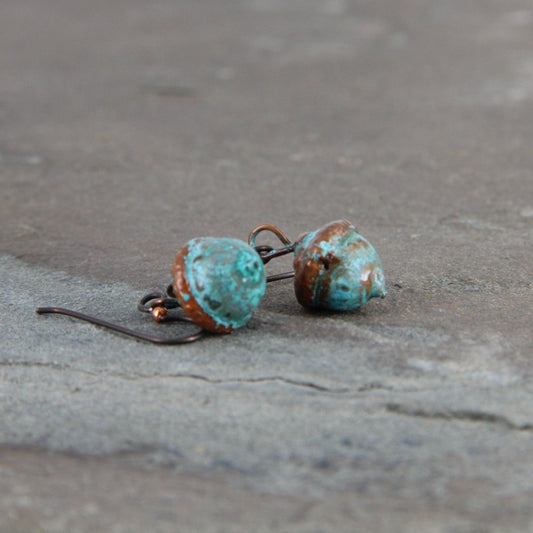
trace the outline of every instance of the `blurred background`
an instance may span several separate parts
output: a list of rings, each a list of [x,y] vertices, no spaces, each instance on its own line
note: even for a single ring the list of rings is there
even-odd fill
[[[458,225],[497,226],[507,219],[519,225],[531,221],[531,117],[533,102],[533,4],[523,1],[435,0],[243,0],[157,1],[7,0],[0,4],[0,170],[2,197],[0,246],[7,252],[27,261],[99,278],[124,280],[143,287],[162,279],[177,247],[193,236],[222,235],[245,238],[252,227],[265,221],[277,224],[292,237],[338,218],[350,218],[371,241],[386,242],[385,256],[400,253],[399,235],[416,236],[408,242],[423,256],[436,227],[454,232]],[[391,264],[398,276],[408,275],[408,269]],[[448,245],[438,253],[454,254]]]

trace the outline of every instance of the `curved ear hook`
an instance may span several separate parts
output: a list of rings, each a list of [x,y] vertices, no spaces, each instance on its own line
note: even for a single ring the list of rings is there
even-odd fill
[[[154,336],[136,331],[114,323],[73,310],[57,307],[40,307],[36,309],[37,314],[59,314],[68,316],[94,324],[140,340],[162,345],[173,345],[190,343],[200,339],[206,334],[205,330],[201,329],[197,332],[187,336],[166,338]],[[171,321],[178,321],[193,322],[190,318],[182,316],[177,316],[169,317],[166,310],[179,307],[179,302],[172,298],[165,298],[162,293],[151,293],[144,296],[138,304],[138,309],[143,312],[151,313],[153,318],[158,322]]]
[[[248,239],[248,244],[256,249],[263,261],[263,264],[266,264],[272,259],[294,252],[295,244],[277,227],[271,224],[261,224],[253,229],[250,233]],[[256,245],[256,239],[259,234],[265,231],[267,231],[275,234],[284,246],[284,247],[277,249],[264,245]],[[267,276],[266,281],[271,282],[294,277],[294,271],[290,271],[274,275]]]
[[[288,246],[292,246],[292,243],[288,237],[277,227],[271,224],[261,224],[253,229],[250,233],[248,239],[248,244],[254,247],[257,245],[255,241],[260,232],[267,231],[274,233],[284,245]]]

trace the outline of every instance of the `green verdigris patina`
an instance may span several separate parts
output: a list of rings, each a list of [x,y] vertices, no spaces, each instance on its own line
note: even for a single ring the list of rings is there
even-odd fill
[[[374,297],[384,297],[386,293],[382,264],[377,252],[367,239],[360,235],[352,224],[345,220],[339,220],[329,224],[300,238],[295,247],[295,289],[298,302],[307,307],[344,311],[355,309]]]
[[[219,332],[229,332],[246,324],[263,297],[266,289],[266,277],[262,259],[256,251],[243,241],[230,238],[220,238],[204,237],[191,240],[179,251],[173,268],[175,293],[185,311],[197,323],[210,331]]]

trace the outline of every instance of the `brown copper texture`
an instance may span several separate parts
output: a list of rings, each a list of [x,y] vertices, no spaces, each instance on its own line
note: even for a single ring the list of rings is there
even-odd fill
[[[325,301],[329,292],[331,277],[330,273],[341,261],[336,255],[330,252],[323,256],[319,244],[325,241],[331,241],[336,238],[340,238],[347,232],[354,229],[352,224],[345,220],[339,220],[330,223],[318,230],[314,238],[308,243],[307,247],[301,247],[297,250],[294,260],[295,279],[294,284],[296,296],[299,303],[305,307],[320,307],[320,303]],[[358,243],[348,243],[348,246],[368,245],[364,242]],[[307,234],[304,234],[297,239],[301,241]],[[321,288],[317,294],[319,279]],[[313,259],[314,255],[319,256],[318,260]]]
[[[165,318],[168,314],[168,312],[166,308],[161,306],[157,306],[152,309],[152,316],[155,322],[163,322]]]
[[[216,323],[214,319],[205,312],[194,297],[186,274],[186,260],[188,253],[188,247],[184,246],[178,250],[171,272],[174,278],[173,286],[174,292],[184,311],[196,324],[209,331],[217,333],[230,333],[233,327],[226,327]],[[189,294],[188,300],[183,298],[183,294]]]
[[[370,294],[374,281],[372,272],[378,267],[374,264],[370,264],[365,267],[362,280],[360,278],[360,283],[365,289],[367,294]],[[367,245],[366,243],[361,242],[360,245],[364,244],[366,247]]]

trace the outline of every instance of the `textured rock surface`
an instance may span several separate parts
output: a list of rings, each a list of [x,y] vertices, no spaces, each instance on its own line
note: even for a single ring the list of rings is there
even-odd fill
[[[315,533],[326,531],[533,531],[533,335],[533,151],[533,2],[381,1],[233,0],[228,2],[104,1],[7,0],[0,4],[0,281],[4,299],[0,311],[0,531],[289,531]],[[36,305],[63,305],[146,330],[175,332],[175,326],[157,325],[136,311],[134,302],[148,290],[166,287],[175,250],[191,238],[204,235],[244,238],[260,222],[274,222],[292,237],[344,216],[353,221],[380,253],[388,283],[386,300],[372,300],[359,311],[337,315],[305,312],[295,300],[291,281],[272,284],[250,323],[240,331],[184,347],[151,347],[64,317],[35,316]],[[282,259],[267,266],[270,273],[288,267]]]

